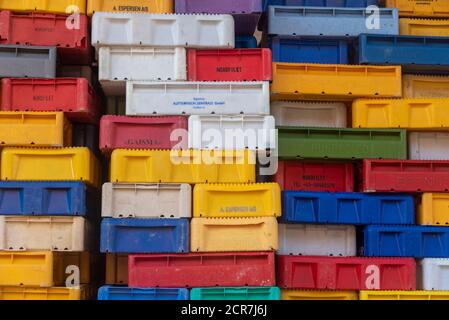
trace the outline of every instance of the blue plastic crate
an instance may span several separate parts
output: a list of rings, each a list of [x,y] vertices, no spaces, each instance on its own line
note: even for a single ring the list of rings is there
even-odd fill
[[[365,227],[364,234],[364,245],[363,252],[365,256],[396,257],[433,258],[449,258],[449,228],[437,226],[385,226],[373,225]]]
[[[257,39],[253,36],[236,36],[235,41],[235,48],[243,49],[246,48],[257,48]]]
[[[349,64],[349,40],[339,39],[327,39],[287,36],[276,36],[271,39],[271,46],[273,57],[273,62],[304,63],[338,64]]]
[[[106,218],[102,220],[101,229],[101,252],[106,253],[182,253],[189,252],[189,219],[124,219]]]
[[[153,300],[189,300],[189,290],[184,288],[136,288],[113,286],[104,286],[99,288],[98,293],[98,300]]]
[[[363,34],[359,36],[358,51],[358,63],[362,64],[391,65],[402,65],[403,71],[410,72],[416,72],[437,73],[442,71],[449,72],[449,37],[434,37],[412,36],[400,36],[378,35]]]
[[[364,8],[370,5],[378,5],[380,0],[263,0],[263,8],[265,12],[270,5],[283,6],[303,6],[326,7],[336,7],[359,8]]]
[[[355,193],[334,193],[316,192],[284,191],[282,194],[282,210],[283,208],[282,221],[289,223],[312,223],[351,224],[355,225],[378,224],[414,224],[415,217],[414,204],[414,199],[412,195],[398,194],[377,194]]]

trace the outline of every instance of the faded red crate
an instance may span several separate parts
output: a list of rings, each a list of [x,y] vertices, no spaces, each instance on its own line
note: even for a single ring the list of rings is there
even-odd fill
[[[31,13],[22,12],[0,11],[0,44],[15,44],[41,46],[57,46],[59,55],[59,62],[67,64],[89,64],[91,60],[91,50],[88,27],[88,20],[86,16],[82,14],[79,15],[79,20],[75,21],[69,20],[68,26],[74,26],[71,29],[67,28],[66,22],[70,16],[63,14],[53,14],[30,12]]]
[[[278,256],[278,284],[281,288],[304,289],[358,290],[416,290],[416,264],[414,258],[370,258],[348,257],[326,257],[294,256]]]
[[[152,117],[133,117],[108,115],[101,118],[100,125],[100,148],[104,153],[118,148],[137,149],[171,149],[175,147],[179,149],[187,149],[188,145],[187,141],[188,137],[187,133],[188,125],[188,121],[186,117],[180,116]],[[174,141],[171,141],[171,133],[177,129],[181,129],[173,135]]]
[[[236,49],[198,50],[192,49],[187,51],[188,81],[272,81],[272,55],[270,49]]]
[[[65,112],[68,118],[73,121],[94,123],[98,121],[100,106],[99,99],[85,78],[68,78],[46,79],[4,78],[2,81],[1,111],[61,111]]]
[[[276,282],[275,277],[275,264],[273,252],[250,252],[246,253],[206,253],[172,254],[157,255],[153,254],[145,255],[129,255],[129,287],[166,287],[170,288],[183,287],[203,287],[226,286],[274,286]]]
[[[367,192],[449,192],[449,161],[430,161],[408,160],[403,161],[387,160],[364,160],[362,169],[360,175],[360,187],[362,191]]]
[[[275,176],[275,182],[279,183],[283,190],[313,191],[320,192],[354,192],[354,163],[324,162],[290,161],[279,161],[278,171]]]

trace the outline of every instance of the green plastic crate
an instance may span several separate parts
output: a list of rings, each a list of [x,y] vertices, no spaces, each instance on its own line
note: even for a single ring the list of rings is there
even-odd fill
[[[374,159],[398,159],[402,160],[407,158],[407,141],[406,130],[402,129],[338,129],[316,128],[288,127],[278,127],[278,134],[279,138],[278,145],[279,158],[286,159],[337,159],[354,160],[371,158]]]
[[[277,287],[215,287],[211,288],[195,288],[191,290],[190,295],[190,300],[280,300],[280,289]]]

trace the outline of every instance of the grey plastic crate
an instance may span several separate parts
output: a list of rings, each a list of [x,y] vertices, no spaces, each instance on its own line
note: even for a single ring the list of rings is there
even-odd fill
[[[399,22],[397,9],[387,9],[383,8],[379,9],[379,28],[373,28],[370,18],[373,14],[364,8],[332,8],[310,7],[269,6],[269,24],[268,33],[274,35],[290,35],[313,36],[345,36],[356,37],[363,33],[372,34],[399,35]]]
[[[52,78],[56,77],[57,52],[55,47],[22,46],[12,45],[0,45],[0,77],[19,77]]]

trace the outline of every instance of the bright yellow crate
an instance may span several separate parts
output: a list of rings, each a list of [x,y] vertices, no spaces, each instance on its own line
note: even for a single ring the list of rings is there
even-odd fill
[[[237,151],[225,151],[217,150],[213,151],[189,150],[138,150],[118,149],[113,151],[111,158],[111,182],[134,182],[169,183],[188,183],[192,184],[201,183],[246,183],[255,182],[255,153],[247,150]]]
[[[230,217],[256,217],[273,216],[277,217],[281,216],[281,192],[278,183],[259,183],[257,184],[197,184],[194,189],[193,201],[194,205],[194,217],[208,217],[212,218],[217,217],[229,218]]]
[[[299,290],[281,289],[281,299],[284,300],[358,300],[358,293],[355,291],[348,291],[314,290]]]
[[[421,225],[449,225],[449,193],[424,193],[421,198],[421,201],[418,207],[417,223]]]
[[[174,13],[174,0],[87,0],[87,11],[88,15],[92,15],[95,12],[121,12],[144,13]]]
[[[437,17],[449,17],[449,1],[445,0],[433,0],[429,1],[417,0],[386,0],[386,8],[398,8],[399,12],[399,16],[404,17],[428,17],[432,18]]]
[[[0,300],[86,300],[92,298],[89,286],[82,285],[76,288],[58,287],[43,288],[29,287],[0,287]]]
[[[276,218],[272,217],[266,217],[262,218],[193,218],[191,221],[191,248],[192,252],[222,252],[245,251],[269,251],[278,249],[278,224]]]
[[[56,13],[71,13],[77,8],[80,13],[86,13],[86,0],[0,0],[0,9],[6,10],[19,11],[38,11]]]
[[[447,130],[449,127],[449,98],[444,98],[438,99],[433,99],[361,99],[354,101],[352,108],[353,128],[404,128],[418,130]]]
[[[449,97],[449,76],[439,76],[417,75],[403,75],[403,98],[442,98]]]
[[[404,18],[399,19],[400,35],[429,36],[438,36],[449,37],[449,20],[445,19],[444,20],[424,19]]]
[[[115,254],[107,253],[106,256],[106,284],[111,285],[126,285],[128,282],[128,254]]]
[[[4,146],[34,146],[55,147],[70,146],[72,141],[72,127],[70,123],[65,117],[63,112],[0,112],[0,144]]]
[[[67,148],[21,148],[7,147],[2,150],[1,169],[1,180],[40,181],[59,180],[63,181],[72,180],[81,180],[94,186],[99,187],[100,183],[100,169],[98,161],[88,148],[83,147]]]
[[[351,65],[312,64],[294,63],[283,63],[275,62],[273,65],[273,82],[271,87],[272,97],[276,100],[288,99],[289,100],[301,100],[305,99],[322,100],[352,100],[358,97],[402,97],[401,66],[373,66]]]
[[[360,291],[359,298],[361,300],[449,300],[449,291],[379,291]]]

